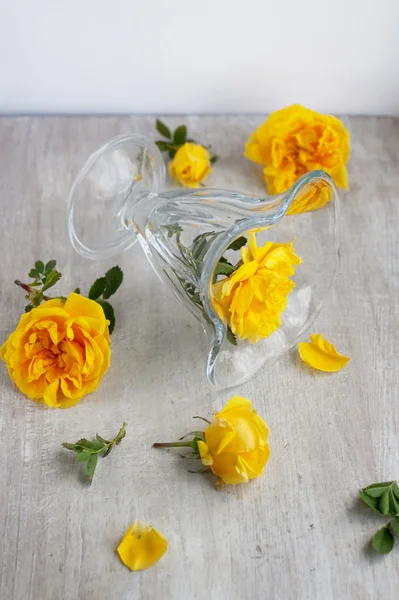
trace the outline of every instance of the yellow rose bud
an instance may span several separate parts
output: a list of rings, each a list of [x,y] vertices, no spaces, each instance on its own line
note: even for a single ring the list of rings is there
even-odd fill
[[[247,158],[264,166],[264,176],[266,185],[270,194],[282,193],[291,187],[298,178],[305,173],[317,169],[322,169],[330,175],[338,187],[348,188],[346,166],[349,159],[350,148],[349,141],[349,134],[341,121],[334,116],[324,115],[298,105],[294,105],[272,113],[268,118],[250,137],[247,142],[244,153]]]
[[[209,466],[213,472],[226,484],[233,484],[244,483],[261,475],[270,455],[270,450],[267,442],[269,433],[268,427],[264,421],[253,408],[251,401],[236,395],[229,400],[223,410],[215,416],[213,421],[204,432],[205,441],[198,440],[198,447],[201,459],[204,465]]]
[[[181,185],[186,187],[197,188],[202,181],[208,176],[211,171],[210,155],[207,149],[198,144],[187,142],[177,150],[174,157],[169,164],[169,175],[173,178]]]
[[[59,299],[48,300],[22,316],[16,329],[0,349],[0,356],[7,365],[9,374],[19,389],[30,398],[51,407],[67,408],[74,405],[86,394],[96,389],[110,364],[110,341],[107,321],[102,308],[97,302],[72,292],[64,303]]]

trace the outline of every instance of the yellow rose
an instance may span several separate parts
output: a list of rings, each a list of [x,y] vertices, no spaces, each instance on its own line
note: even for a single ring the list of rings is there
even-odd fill
[[[290,278],[295,272],[295,267],[303,261],[295,254],[292,243],[276,243],[268,242],[262,247],[258,248],[255,233],[251,232],[249,236],[249,244],[241,249],[242,265],[227,278],[220,281],[213,285],[213,303],[216,311],[220,318],[229,325],[233,333],[243,340],[248,339],[250,343],[255,343],[260,339],[267,337],[280,327],[281,315],[287,307],[288,297],[295,284]]]
[[[264,467],[270,456],[270,450],[267,442],[269,433],[268,427],[264,421],[253,408],[250,400],[236,396],[229,400],[222,411],[216,415],[213,421],[204,432],[205,442],[198,440],[198,447],[203,465],[209,466],[214,473],[226,484],[233,484],[244,483],[251,479],[257,478],[263,473]]]
[[[7,365],[9,374],[19,389],[30,398],[51,407],[67,408],[74,405],[86,394],[96,389],[110,364],[110,341],[107,321],[100,305],[94,301],[75,293],[71,293],[65,303],[58,299],[49,300],[22,316],[16,329],[0,349],[0,356]]]
[[[264,166],[264,177],[269,193],[274,194],[282,193],[291,187],[298,178],[305,173],[317,169],[322,169],[330,175],[338,187],[347,188],[347,178],[346,165],[349,159],[350,148],[348,132],[340,120],[330,115],[323,115],[299,105],[295,105],[272,113],[265,122],[252,134],[247,142],[244,155],[248,158]]]
[[[177,150],[174,157],[169,164],[169,174],[181,185],[186,187],[197,188],[202,181],[208,176],[211,170],[210,154],[206,148],[198,144],[187,142]]]

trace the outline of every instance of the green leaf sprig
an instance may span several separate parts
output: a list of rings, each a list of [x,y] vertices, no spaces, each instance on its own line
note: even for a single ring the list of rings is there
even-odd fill
[[[35,281],[27,284],[15,279],[15,284],[24,289],[27,293],[25,297],[28,301],[28,305],[25,308],[25,312],[29,312],[43,301],[58,298],[65,302],[66,296],[48,296],[43,293],[55,285],[61,279],[62,275],[56,268],[56,260],[50,260],[45,264],[39,260],[30,271],[28,276]],[[110,335],[113,331],[115,326],[115,314],[112,305],[107,301],[119,288],[123,280],[123,272],[119,266],[114,266],[106,272],[105,276],[97,279],[93,284],[90,289],[88,297],[102,306],[106,319],[110,321],[109,330]],[[80,288],[76,288],[74,292],[80,294]]]
[[[126,434],[127,423],[125,422],[114,439],[109,441],[105,439],[98,434],[96,434],[96,439],[91,441],[83,438],[79,440],[74,444],[70,443],[62,443],[63,447],[76,453],[78,462],[86,463],[86,473],[90,486],[96,469],[99,456],[106,457],[111,451],[114,445],[119,445]]]
[[[167,140],[157,140],[155,143],[161,152],[168,152],[169,157],[173,159],[178,149],[187,142],[199,143],[192,139],[187,139],[187,128],[185,125],[181,125],[176,128],[172,134],[171,130],[161,120],[157,119],[156,122],[156,130]],[[210,151],[210,161],[213,165],[218,160],[218,156]],[[212,146],[202,146],[209,151]]]
[[[113,331],[115,326],[115,314],[112,305],[107,301],[118,289],[122,283],[123,279],[123,273],[119,266],[114,266],[106,272],[105,276],[97,279],[90,288],[88,297],[102,306],[106,317],[110,322],[109,329],[110,335]]]
[[[176,237],[176,244],[183,259],[194,272],[198,278],[201,276],[202,267],[204,258],[210,246],[220,233],[213,232],[207,232],[200,234],[194,238],[190,246],[186,247],[181,241],[182,227],[178,224],[173,224],[164,226],[167,231],[168,238]],[[234,265],[222,255],[216,265],[213,276],[213,283],[217,283],[218,277],[228,277],[241,266],[242,262],[241,260]],[[205,318],[210,321],[204,309],[198,288],[192,283],[180,278],[180,282],[185,293],[190,299],[202,312]],[[245,236],[240,236],[227,247],[227,250],[237,251],[247,244],[248,240]],[[237,346],[237,339],[229,326],[227,329],[226,339],[233,345]]]
[[[56,260],[50,260],[45,264],[40,260],[35,262],[34,266],[30,271],[28,277],[35,280],[29,284],[25,284],[18,280],[15,280],[15,284],[24,289],[27,293],[25,297],[29,303],[25,308],[25,312],[29,312],[40,304],[44,300],[51,299],[43,293],[55,285],[59,281],[62,276],[60,272],[56,270]]]
[[[396,481],[390,481],[388,482],[376,483],[364,488],[359,491],[360,497],[365,504],[373,510],[384,516],[390,516],[392,517],[385,527],[380,528],[373,537],[371,543],[374,550],[380,554],[385,554],[390,552],[394,546],[394,536],[399,537],[399,487]]]

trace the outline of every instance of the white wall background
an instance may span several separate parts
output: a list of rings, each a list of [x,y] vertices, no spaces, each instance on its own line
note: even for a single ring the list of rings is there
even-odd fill
[[[298,101],[320,111],[357,114],[399,114],[399,0],[0,0],[0,113],[170,113],[267,112]]]

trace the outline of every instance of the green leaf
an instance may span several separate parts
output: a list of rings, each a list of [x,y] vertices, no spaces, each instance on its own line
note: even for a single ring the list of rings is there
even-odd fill
[[[35,264],[35,268],[37,272],[38,273],[40,274],[44,272],[44,263],[41,261],[36,261]]]
[[[164,228],[167,230],[168,238],[170,238],[174,235],[179,235],[181,234],[183,230],[181,226],[178,224],[173,224],[169,225],[165,225]]]
[[[394,545],[394,540],[393,536],[391,532],[386,526],[377,531],[372,540],[372,546],[377,553],[382,554],[387,554],[393,549]]]
[[[43,299],[43,292],[40,291],[36,293],[32,301],[34,307],[38,307]]]
[[[108,299],[111,295],[115,294],[115,293],[122,283],[123,279],[123,272],[119,266],[114,266],[106,272],[105,276],[106,280],[106,284],[103,296],[104,299]]]
[[[388,526],[393,535],[398,536],[399,538],[399,517],[396,517],[390,521]]]
[[[79,294],[80,294],[80,288],[78,287],[79,288],[75,288],[74,293]]]
[[[24,310],[26,314],[27,313],[30,312],[34,307],[31,305],[27,305]]]
[[[61,445],[65,448],[71,450],[75,452],[80,452],[80,451],[79,447],[75,444],[67,443],[62,443]]]
[[[52,260],[48,261],[45,267],[45,271],[46,273],[52,271],[56,266],[56,260]]]
[[[106,278],[105,277],[101,277],[96,280],[92,285],[89,291],[88,295],[89,299],[95,300],[100,297],[103,293],[105,289],[107,282]]]
[[[77,460],[80,462],[85,462],[89,460],[93,453],[91,451],[87,450],[80,450],[77,455]]]
[[[161,120],[157,119],[156,122],[156,128],[159,133],[163,136],[167,138],[171,139],[171,132],[170,130]]]
[[[170,144],[167,142],[161,140],[155,142],[156,145],[161,152],[165,152],[170,150]]]
[[[226,275],[228,276],[232,274],[236,269],[233,265],[227,262],[223,262],[219,261],[215,268],[214,275]]]
[[[370,496],[377,498],[382,496],[392,484],[393,482],[391,481],[389,482],[376,483],[366,487],[367,488],[363,488],[363,491]]]
[[[395,481],[392,486],[392,489],[394,494],[399,501],[399,487]]]
[[[102,448],[102,444],[95,440],[88,440],[85,438],[81,438],[83,439],[78,440],[75,445],[78,447],[92,451],[96,451]]]
[[[378,508],[382,515],[388,515],[389,513],[389,491],[386,491],[381,497],[378,504]]]
[[[236,336],[235,336],[229,326],[227,329],[226,337],[227,339],[232,345],[237,346],[237,341]]]
[[[51,270],[46,276],[42,290],[43,292],[53,286],[59,281],[61,277],[61,273],[55,270]]]
[[[107,445],[111,442],[107,440],[106,440],[103,438],[98,434],[96,434],[96,439],[103,444]]]
[[[124,422],[122,426],[114,440],[115,444],[119,445],[122,440],[126,435],[126,428],[128,424],[127,422]]]
[[[193,259],[198,263],[202,263],[202,261],[206,254],[210,246],[215,239],[219,234],[212,232],[207,232],[198,235],[194,239],[192,244],[188,250]]]
[[[399,502],[395,496],[393,489],[393,487],[392,486],[389,490],[389,513],[394,516],[399,515]]]
[[[92,483],[93,477],[95,472],[98,460],[98,456],[99,455],[95,454],[91,456],[87,462],[86,471],[90,486]]]
[[[31,278],[36,279],[39,275],[39,274],[35,269],[31,269],[28,276]]]
[[[185,125],[181,125],[174,131],[173,138],[173,144],[179,146],[185,144],[187,135],[187,129]]]
[[[170,150],[169,153],[169,158],[173,159],[176,153],[176,150],[172,149],[174,150]]]
[[[198,455],[200,454],[198,446],[198,441],[204,441],[203,438],[204,437],[196,436],[191,441],[193,452],[194,454]]]
[[[360,497],[364,503],[372,509],[377,512],[379,512],[378,508],[377,507],[378,501],[377,499],[370,496],[363,491],[365,490],[359,490],[359,493]]]
[[[241,247],[245,246],[247,243],[247,238],[243,236],[240,236],[229,245],[227,249],[237,251],[241,249]]]
[[[111,335],[113,331],[115,326],[115,317],[114,310],[110,303],[99,299],[95,301],[103,308],[103,309],[106,319],[108,319],[110,323],[109,326],[109,332]]]
[[[191,298],[194,303],[201,306],[202,307],[201,297],[199,292],[197,291],[196,291],[191,294]]]
[[[217,161],[218,160],[218,156],[216,155],[212,155],[210,159],[211,164],[215,164]]]

